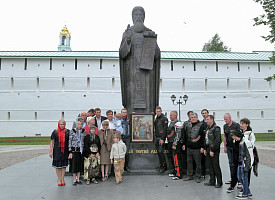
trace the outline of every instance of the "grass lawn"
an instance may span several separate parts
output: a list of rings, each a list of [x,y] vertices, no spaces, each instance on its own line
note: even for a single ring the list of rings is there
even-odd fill
[[[50,143],[50,137],[0,137],[0,145],[49,145]]]
[[[275,141],[275,133],[255,133],[256,141]]]
[[[275,133],[254,133],[256,138],[256,141],[275,141]],[[223,133],[222,135],[222,141],[224,140]]]
[[[0,145],[49,145],[50,143],[50,136],[46,137],[0,137]],[[275,141],[275,133],[255,133],[256,139],[256,141]],[[223,136],[222,134],[222,138],[223,140]]]

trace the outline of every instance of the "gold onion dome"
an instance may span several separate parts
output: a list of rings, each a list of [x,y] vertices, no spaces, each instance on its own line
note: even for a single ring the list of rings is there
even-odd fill
[[[70,39],[71,35],[66,26],[66,24],[61,31],[60,34],[61,35],[67,35]]]

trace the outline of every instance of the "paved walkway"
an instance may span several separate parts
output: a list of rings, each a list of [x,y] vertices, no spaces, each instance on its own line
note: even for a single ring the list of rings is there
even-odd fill
[[[21,151],[36,150],[49,149],[49,145],[0,145],[0,153],[11,152]]]
[[[0,145],[0,153],[11,152],[21,151],[36,150],[49,149],[49,145]],[[257,149],[268,150],[274,150],[275,152],[275,141],[268,141],[260,142],[256,141],[256,143]],[[221,145],[221,150],[223,150],[223,142]]]
[[[72,186],[72,176],[66,176],[65,178],[67,185],[64,187],[57,187],[55,170],[51,166],[51,160],[48,155],[43,155],[0,170],[0,199],[3,200],[38,200],[45,199],[52,200],[73,199],[86,200],[90,199],[97,200],[110,199],[114,200],[118,199],[145,200],[163,199],[168,200],[172,199],[201,200],[233,200],[238,193],[236,188],[232,194],[226,194],[227,184],[219,189],[204,186],[203,182],[208,181],[208,177],[198,185],[195,181],[185,182],[181,180],[175,182],[165,175],[124,176],[123,183],[119,185],[115,185],[114,177],[111,177],[108,182],[101,182],[97,185],[93,184],[90,185]],[[259,167],[259,178],[252,175],[251,184],[251,190],[254,200],[273,200],[275,194],[274,185],[275,169],[261,165]],[[221,164],[223,176],[223,181],[229,180],[229,169],[226,154],[221,153]]]

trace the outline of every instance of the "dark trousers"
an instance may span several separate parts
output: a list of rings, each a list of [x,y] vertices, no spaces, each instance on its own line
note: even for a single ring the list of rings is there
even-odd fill
[[[125,144],[127,149],[126,151],[125,158],[125,163],[124,168],[128,167],[129,160],[129,156],[130,144],[130,139],[128,135],[128,137],[122,136],[122,140]]]
[[[175,168],[175,175],[180,178],[181,178],[183,174],[182,161],[183,163],[182,158],[181,151],[180,151],[182,147],[180,146],[182,145],[177,145],[176,149],[174,150],[173,151],[174,164]]]
[[[167,148],[168,146],[168,152],[167,156],[169,164],[173,170],[175,169],[174,159],[174,155],[172,147],[173,147],[173,143],[172,142],[168,142]],[[175,170],[173,173],[175,174],[176,173]]]
[[[192,176],[193,174],[193,160],[195,161],[196,165],[196,177],[200,177],[201,175],[201,156],[200,149],[191,149],[187,147],[187,174],[188,176]]]
[[[156,138],[155,141],[155,147],[158,153],[159,160],[160,166],[160,167],[164,167],[166,168],[167,166],[164,154],[164,148],[165,150],[164,142],[161,146],[159,143],[159,142],[161,138]]]
[[[234,169],[232,168],[234,168],[233,163],[233,148],[229,147],[225,147],[227,148],[227,153],[229,164],[231,179],[232,182],[232,176],[234,176],[233,171],[234,173]]]
[[[205,176],[206,172],[206,156],[203,154],[201,154],[201,166],[202,170],[201,175],[204,176]]]
[[[231,174],[231,185],[229,185],[233,188],[235,187],[238,181],[238,175],[237,177],[238,169],[238,161],[236,160],[237,161],[233,161],[233,165],[231,171],[232,169]]]
[[[222,185],[222,175],[220,167],[219,158],[219,156],[220,152],[216,151],[215,150],[213,158],[211,157],[209,153],[207,153],[206,158],[208,165],[210,177],[210,181],[209,182],[213,184],[216,184],[216,179],[218,184]]]

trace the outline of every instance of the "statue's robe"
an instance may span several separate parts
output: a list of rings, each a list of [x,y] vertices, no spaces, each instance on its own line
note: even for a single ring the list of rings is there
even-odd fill
[[[156,39],[156,34],[154,43],[154,52],[152,51],[146,55],[146,59],[142,56],[143,48],[147,45],[143,43],[148,41],[146,36],[149,32],[155,34],[149,29],[145,27],[142,32],[136,32],[134,27],[129,27],[132,33],[131,40],[130,44],[127,43],[127,31],[124,32],[122,40],[119,51],[120,73],[121,84],[122,102],[123,106],[127,108],[128,114],[133,112],[140,113],[149,113],[154,112],[156,107],[159,103],[159,93],[160,71],[160,50],[157,44]],[[153,61],[151,63],[146,61],[144,66],[144,59]],[[152,39],[150,44],[152,48]]]

